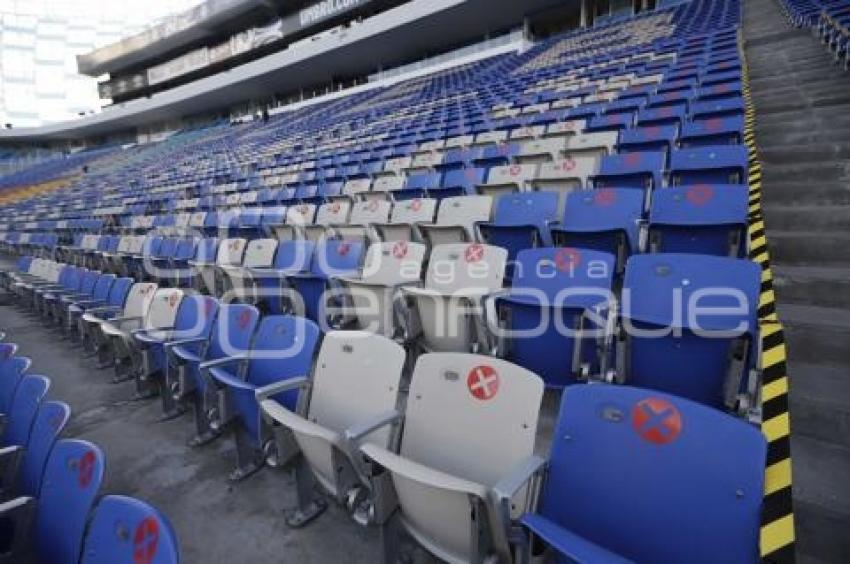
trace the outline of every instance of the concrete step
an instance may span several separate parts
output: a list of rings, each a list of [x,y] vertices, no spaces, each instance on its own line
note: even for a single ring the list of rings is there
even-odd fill
[[[833,182],[850,180],[850,161],[833,161],[813,163],[792,161],[784,163],[775,163],[763,169],[763,180],[765,184],[777,181],[792,181],[796,180],[808,185],[818,182]]]
[[[804,145],[788,145],[775,147],[769,146],[761,146],[760,154],[763,164],[772,163],[783,165],[794,163],[806,163],[804,164],[831,162],[838,166],[847,165],[846,161],[850,158],[850,144],[844,143],[813,143]]]
[[[811,126],[792,129],[782,125],[766,126],[759,124],[756,131],[758,147],[763,150],[775,147],[798,146],[805,146],[813,144],[850,144],[850,128],[838,128],[830,130],[812,129]]]
[[[772,260],[778,264],[826,266],[850,266],[850,233],[842,231],[823,231],[819,232],[774,230],[767,224],[767,232]]]
[[[792,436],[792,460],[794,476],[800,479],[794,480],[794,495],[797,500],[824,508],[850,519],[850,482],[846,479],[850,472],[850,449],[837,445],[803,436]]]
[[[774,264],[772,268],[774,276],[774,284],[780,304],[811,305],[835,308],[841,308],[850,309],[850,268],[834,267],[793,266],[785,264]]]
[[[838,562],[850,562],[850,537],[847,533],[848,516],[818,504],[809,503],[800,499],[795,499],[794,504],[797,544],[798,564],[834,564]],[[801,451],[799,458],[792,454],[795,466],[800,464],[805,453]],[[794,479],[795,485],[802,482],[803,478],[795,474]],[[798,463],[797,458],[802,459]]]
[[[755,103],[758,126],[779,124],[791,127],[807,127],[814,129],[823,126],[829,128],[845,128],[850,127],[850,115],[846,113],[846,108],[842,106],[827,108],[812,107],[801,110],[779,110],[772,113],[766,113],[767,108],[762,108],[757,97]]]
[[[826,231],[841,230],[845,229],[850,230],[850,205],[780,205],[773,203],[762,206],[766,224],[770,229],[795,231],[799,230]]]
[[[847,347],[850,342],[850,311],[834,308],[788,304],[780,302],[778,306],[778,313],[785,326],[790,358],[797,363],[845,365],[849,362]]]
[[[791,363],[788,371],[791,383],[790,398],[790,410],[794,435],[806,436],[823,442],[835,444],[850,449],[850,373],[847,366],[839,366],[819,364]]]
[[[777,113],[814,108],[823,108],[837,106],[843,106],[850,103],[850,90],[835,90],[826,92],[813,94],[793,94],[773,95],[759,99],[758,108],[764,115],[769,115]]]

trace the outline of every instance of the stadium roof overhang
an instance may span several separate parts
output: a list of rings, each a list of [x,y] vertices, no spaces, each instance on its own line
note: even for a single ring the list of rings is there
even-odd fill
[[[0,139],[21,142],[86,138],[134,128],[140,126],[229,107],[247,100],[265,98],[275,92],[288,92],[331,81],[335,76],[366,74],[381,66],[386,67],[444,49],[451,48],[479,38],[486,34],[506,30],[520,25],[523,20],[548,9],[573,4],[578,8],[579,0],[415,0],[400,7],[383,12],[337,34],[328,35],[314,41],[305,40],[284,50],[220,73],[144,98],[116,105],[98,114],[71,121],[35,128],[0,130]]]

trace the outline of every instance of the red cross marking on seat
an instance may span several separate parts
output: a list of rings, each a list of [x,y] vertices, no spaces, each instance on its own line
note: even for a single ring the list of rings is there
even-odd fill
[[[467,386],[472,396],[477,399],[483,401],[488,401],[492,399],[497,395],[500,385],[500,377],[493,367],[486,365],[482,365],[474,368],[469,372],[467,379]]]
[[[344,256],[348,255],[351,249],[351,245],[347,242],[344,242],[339,245],[337,249],[338,255],[343,256]]]
[[[483,259],[484,251],[484,247],[480,244],[473,244],[468,246],[465,252],[465,258],[466,262],[471,263],[477,263]]]
[[[133,560],[134,564],[151,564],[153,561],[158,549],[159,533],[159,524],[157,518],[150,516],[142,520],[137,526],[134,533],[133,546]]]
[[[518,176],[522,170],[520,165],[513,165],[509,168],[509,172],[510,176]]]
[[[93,479],[95,461],[96,459],[94,451],[86,451],[80,459],[78,465],[78,481],[80,488],[87,488]]]
[[[677,408],[667,400],[659,398],[647,398],[637,403],[632,412],[632,425],[636,433],[644,440],[659,445],[666,445],[676,440],[681,433],[683,424],[681,415]]]
[[[723,125],[723,121],[719,118],[713,118],[706,121],[705,124],[706,130],[713,132],[719,131]]]
[[[368,211],[372,212],[376,212],[377,211],[379,206],[379,202],[376,200],[372,200],[368,205],[367,207]]]
[[[422,207],[422,201],[419,199],[414,199],[410,204],[409,208],[414,212],[418,212]]]
[[[571,272],[581,264],[581,254],[579,250],[572,248],[563,248],[558,250],[555,256],[555,263],[558,269],[563,272]]]
[[[660,134],[661,130],[659,126],[652,126],[646,129],[646,133],[651,136],[656,136]]]
[[[179,295],[175,293],[170,296],[168,301],[169,303],[169,307],[173,309],[176,305],[179,300]]]
[[[393,251],[392,250],[393,256],[397,259],[402,259],[406,257],[408,253],[408,246],[407,242],[403,241],[399,241],[394,244]]]
[[[699,207],[703,206],[714,198],[714,190],[712,186],[705,184],[698,184],[700,185],[695,185],[688,189],[685,196],[692,205]]]
[[[642,158],[640,153],[628,153],[624,159],[625,164],[631,166],[636,166],[641,162]]]
[[[572,157],[568,157],[561,161],[560,166],[562,170],[567,172],[572,171],[577,167],[576,161]]]
[[[299,213],[306,216],[309,212],[309,208],[310,209],[308,205],[301,205],[298,209]]]
[[[249,324],[251,319],[251,315],[249,310],[243,310],[239,315],[237,320],[238,326],[241,330],[245,330]]]
[[[329,209],[333,214],[337,214],[340,212],[341,206],[339,202],[332,204]]]
[[[613,190],[608,188],[599,189],[594,192],[594,198],[593,200],[596,205],[605,207],[613,205],[615,203],[617,196],[616,192]]]

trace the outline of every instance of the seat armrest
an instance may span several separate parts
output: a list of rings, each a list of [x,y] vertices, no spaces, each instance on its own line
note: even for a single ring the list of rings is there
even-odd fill
[[[521,524],[540,538],[553,549],[570,560],[576,562],[604,562],[608,564],[633,564],[633,562],[594,543],[566,529],[539,514],[526,514],[520,520]]]
[[[143,321],[144,317],[120,317],[109,320],[112,325],[119,326],[129,323],[139,323]]]
[[[276,401],[272,399],[260,400],[260,407],[263,413],[277,423],[291,430],[296,433],[318,439],[335,446],[341,449],[342,445],[341,436],[337,433],[323,426],[317,424],[289,410],[282,406]]]
[[[539,456],[533,455],[520,461],[505,475],[499,481],[492,489],[495,504],[505,527],[511,522],[511,504],[513,496],[525,485],[534,486],[533,482],[547,466],[547,461]]]
[[[208,339],[204,338],[195,338],[193,339],[188,339],[175,341],[165,344],[164,346],[167,351],[176,347],[181,346],[185,346],[189,345],[206,343]]]
[[[343,434],[347,442],[352,443],[358,442],[373,432],[388,425],[394,425],[400,422],[402,417],[401,413],[395,410],[389,410],[370,419],[360,422],[345,430]]]
[[[462,494],[475,496],[483,500],[487,499],[488,488],[480,484],[454,476],[402,457],[374,444],[368,443],[360,446],[360,451],[369,458],[392,473],[397,474],[415,482],[438,489]]]
[[[292,378],[271,384],[257,389],[254,395],[259,403],[270,398],[275,395],[288,391],[310,387],[310,380],[305,376]]]
[[[198,366],[201,373],[206,372],[213,368],[225,366],[231,364],[239,363],[250,359],[250,355],[246,354],[242,354],[202,363]]]
[[[0,484],[5,491],[11,485],[16,483],[19,469],[19,465],[26,450],[21,446],[17,445],[12,445],[0,449]]]

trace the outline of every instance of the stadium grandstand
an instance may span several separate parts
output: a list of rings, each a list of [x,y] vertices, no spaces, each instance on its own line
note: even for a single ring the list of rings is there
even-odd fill
[[[77,56],[78,74],[97,78],[102,110],[73,120],[0,130],[0,477],[0,561],[51,564],[306,562],[846,563],[850,561],[850,157],[850,3],[846,0],[206,0],[120,41]]]

